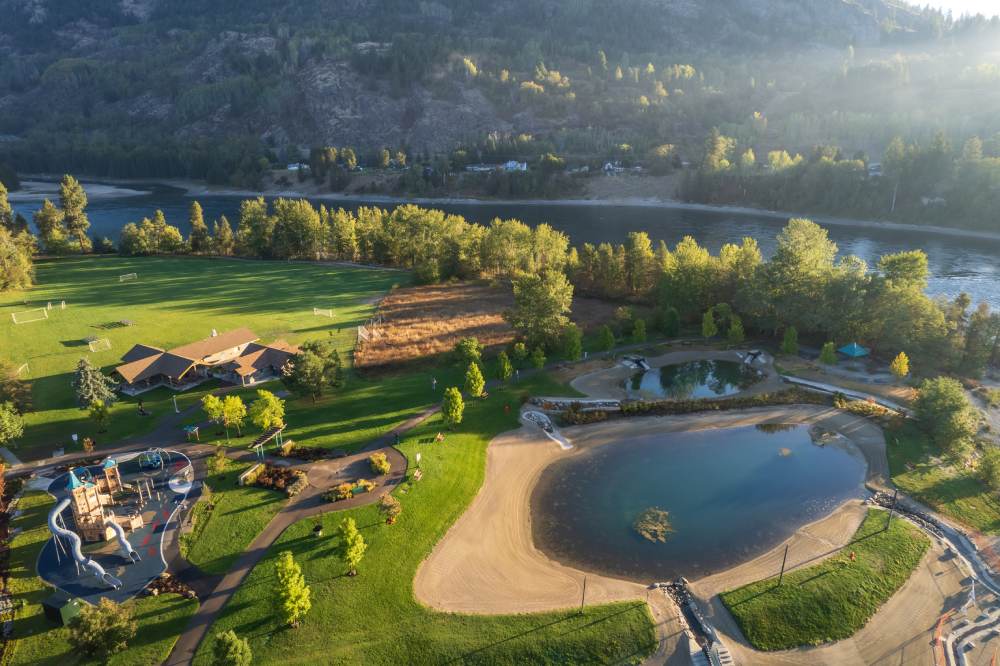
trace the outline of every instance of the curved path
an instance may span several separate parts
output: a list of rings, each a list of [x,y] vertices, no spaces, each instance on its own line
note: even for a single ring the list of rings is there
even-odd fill
[[[287,503],[250,544],[208,596],[201,600],[201,605],[177,641],[168,659],[163,663],[167,666],[182,666],[192,662],[198,647],[226,604],[252,570],[266,554],[270,547],[288,527],[302,519],[330,512],[345,510],[378,501],[379,493],[365,493],[348,500],[332,503],[323,500],[324,487],[311,483],[305,490]],[[393,470],[383,486],[396,486],[405,476],[407,461],[404,455],[390,445],[396,434],[402,434],[414,428],[439,411],[438,406],[427,409],[352,455],[342,459],[309,464],[303,466],[322,474],[331,485],[338,479],[358,478],[358,466],[368,466],[367,458],[372,451],[381,450],[388,455]]]

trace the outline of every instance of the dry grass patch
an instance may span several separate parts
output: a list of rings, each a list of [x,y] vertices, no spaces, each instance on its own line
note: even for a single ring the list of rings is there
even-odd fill
[[[503,312],[514,304],[509,286],[496,286],[483,283],[454,283],[441,285],[428,285],[396,289],[383,300],[379,308],[383,323],[380,338],[359,345],[355,353],[355,365],[360,368],[389,367],[450,351],[461,337],[476,337],[485,347],[499,347],[514,340],[514,331],[503,318]],[[592,299],[578,297],[574,299],[572,319],[585,330],[591,330],[611,319],[616,305]]]

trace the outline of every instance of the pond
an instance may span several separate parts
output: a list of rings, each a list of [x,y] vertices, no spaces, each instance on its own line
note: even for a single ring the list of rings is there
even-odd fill
[[[679,576],[696,579],[747,561],[782,542],[801,526],[821,518],[850,498],[863,497],[866,462],[850,443],[813,444],[808,426],[752,426],[746,427],[645,435],[591,448],[554,464],[544,471],[531,497],[532,530],[536,546],[552,558],[581,569],[646,583],[670,580]],[[642,537],[635,525],[651,508],[665,512],[670,524],[663,542]]]
[[[741,362],[722,360],[698,360],[677,364],[668,365],[637,373],[627,380],[624,386],[630,398],[654,399],[658,398],[677,399],[695,399],[721,397],[734,394],[746,389],[761,378],[758,371]]]

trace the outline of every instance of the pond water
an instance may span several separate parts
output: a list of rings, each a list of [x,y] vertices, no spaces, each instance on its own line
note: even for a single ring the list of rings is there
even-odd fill
[[[668,365],[637,373],[625,382],[625,387],[629,397],[649,399],[663,398],[680,400],[721,397],[737,393],[747,388],[760,379],[757,371],[740,362],[723,360],[699,360],[688,362]]]
[[[633,437],[584,451],[555,463],[544,471],[530,501],[534,544],[555,560],[587,570],[647,583],[685,576],[693,580],[747,561],[780,543],[803,525],[823,517],[847,499],[863,496],[866,465],[860,453],[850,444],[813,445],[807,426],[753,426]],[[639,535],[633,526],[637,518],[652,506],[668,512],[671,530],[664,543],[652,542]]]
[[[472,221],[487,224],[494,218],[517,218],[532,226],[545,222],[569,235],[573,243],[624,242],[630,231],[647,231],[655,243],[662,239],[672,246],[689,234],[714,253],[725,243],[740,243],[744,236],[756,237],[765,256],[770,256],[775,246],[775,236],[787,222],[784,218],[736,211],[713,211],[621,205],[549,204],[507,202],[448,202],[423,204],[463,216]],[[1000,242],[915,231],[855,226],[829,226],[829,235],[838,245],[842,254],[855,254],[873,265],[881,254],[922,248],[929,256],[930,278],[928,291],[932,294],[955,295],[962,291],[1000,308]],[[195,198],[203,205],[205,219],[210,223],[224,213],[234,226],[238,219],[239,202],[246,197],[224,195],[192,196],[179,189],[158,185],[133,185],[137,189],[147,189],[148,194],[121,198],[93,198],[88,208],[92,233],[116,238],[124,223],[138,221],[158,208],[163,210],[169,222],[178,226],[186,236],[189,232],[188,207]],[[391,209],[396,204],[358,200],[328,199],[323,202],[328,206],[353,209],[366,204]],[[17,201],[13,207],[29,219],[41,201]]]

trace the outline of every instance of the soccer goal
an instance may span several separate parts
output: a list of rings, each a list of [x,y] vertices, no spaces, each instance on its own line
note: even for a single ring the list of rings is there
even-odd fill
[[[48,308],[38,308],[21,312],[11,313],[12,320],[16,324],[28,323],[48,319]]]
[[[88,346],[91,352],[96,352],[111,350],[111,342],[106,337],[88,341]]]
[[[137,281],[138,277],[137,273],[128,273],[119,276],[119,281],[120,283],[132,281]]]
[[[30,371],[28,363],[24,363],[20,366],[19,366],[14,376],[20,376],[24,373],[26,373]]]
[[[333,309],[322,309],[313,307],[313,315],[318,316],[323,316],[333,318]]]

